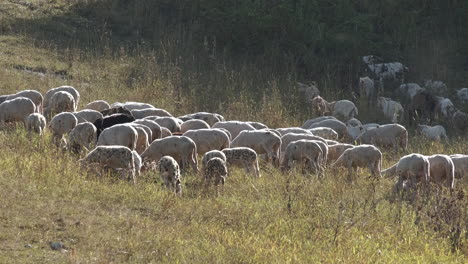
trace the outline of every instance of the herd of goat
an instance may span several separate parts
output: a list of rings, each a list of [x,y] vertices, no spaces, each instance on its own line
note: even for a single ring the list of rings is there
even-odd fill
[[[408,130],[400,124],[405,111],[410,125],[414,122],[433,122],[436,110],[440,112],[441,116],[451,119],[456,129],[465,135],[468,127],[468,115],[456,109],[450,99],[435,96],[432,92],[415,84],[399,84],[399,89],[408,95],[406,111],[400,103],[379,95],[388,81],[402,82],[401,73],[408,69],[399,63],[376,63],[372,56],[367,56],[362,59],[368,66],[371,77],[360,78],[361,96],[366,97],[369,106],[375,105],[381,109],[389,123],[382,125],[374,123],[362,124],[357,118],[359,109],[349,100],[329,102],[318,95],[318,89],[313,86],[304,88],[313,96],[310,100],[313,109],[319,117],[305,121],[304,126],[271,129],[259,122],[227,121],[221,114],[201,112],[174,117],[167,111],[146,103],[130,102],[110,104],[102,100],[93,101],[77,112],[80,93],[72,86],[63,86],[51,89],[44,95],[34,90],[26,90],[9,95],[0,96],[0,124],[22,122],[29,133],[34,132],[43,135],[47,127],[56,146],[78,154],[87,153],[80,161],[81,168],[100,173],[104,170],[111,170],[135,182],[143,170],[159,170],[160,176],[166,187],[178,194],[182,191],[180,172],[191,168],[195,173],[199,172],[198,155],[202,155],[201,166],[206,184],[223,185],[231,166],[240,166],[256,177],[260,177],[259,155],[263,155],[265,160],[283,171],[291,170],[295,166],[300,166],[303,172],[311,172],[321,176],[327,166],[347,168],[350,180],[359,168],[368,168],[373,177],[398,176],[394,189],[398,191],[414,190],[432,183],[442,188],[453,190],[456,178],[468,177],[468,154],[449,155],[439,154],[428,156],[414,153],[402,157],[397,163],[386,170],[382,170],[382,153],[378,148],[391,148],[396,152],[408,150]],[[443,126],[418,125],[421,133],[432,140],[440,140],[448,137]],[[442,87],[441,82],[429,82],[434,86]]]

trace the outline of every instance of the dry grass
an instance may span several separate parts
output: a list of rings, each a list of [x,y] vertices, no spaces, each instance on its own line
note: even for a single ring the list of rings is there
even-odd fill
[[[75,156],[57,151],[50,144],[50,136],[29,139],[22,128],[0,129],[0,200],[0,263],[226,263],[312,263],[316,262],[333,263],[465,263],[468,252],[467,229],[467,198],[454,199],[445,194],[413,206],[401,201],[391,203],[388,198],[394,180],[384,179],[375,182],[367,178],[368,172],[362,170],[356,183],[350,185],[345,179],[345,171],[328,171],[324,179],[296,174],[283,175],[268,165],[262,164],[262,178],[256,179],[236,169],[227,180],[224,193],[218,197],[200,188],[200,179],[190,174],[183,176],[183,197],[175,197],[163,189],[155,173],[145,173],[136,186],[107,177],[102,179],[78,170]],[[213,102],[212,98],[198,98],[195,92],[200,87],[223,87],[229,93],[254,83],[240,71],[220,67],[220,72],[202,73],[182,77],[181,65],[160,59],[161,53],[146,50],[132,55],[122,47],[117,54],[103,43],[99,51],[74,48],[64,49],[21,33],[24,29],[12,19],[59,13],[68,6],[60,1],[31,1],[36,8],[34,12],[15,1],[0,2],[0,28],[10,28],[5,35],[0,35],[0,95],[23,89],[36,89],[43,92],[52,87],[67,84],[77,87],[82,95],[81,106],[95,99],[103,99],[110,102],[127,100],[144,101],[166,109],[175,115],[204,110],[204,105],[223,114],[230,119],[257,120],[274,127],[299,125],[308,114],[290,106],[280,92],[288,82],[271,76],[266,83],[267,92],[254,99],[248,94],[221,98],[219,102]],[[445,144],[429,144],[418,138],[411,138],[409,151],[424,153],[465,153],[468,146],[466,139]],[[384,152],[384,168],[391,165],[401,156]],[[64,251],[53,251],[48,245],[59,240],[67,247]],[[468,192],[466,178],[458,189]],[[256,74],[268,76],[259,70]]]

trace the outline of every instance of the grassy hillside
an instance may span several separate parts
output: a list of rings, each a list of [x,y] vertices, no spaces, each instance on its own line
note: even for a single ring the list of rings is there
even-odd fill
[[[468,252],[468,220],[467,180],[460,181],[453,197],[444,193],[411,205],[401,201],[393,202],[388,198],[394,179],[371,180],[366,170],[362,171],[354,184],[348,184],[345,170],[328,170],[323,180],[294,173],[284,175],[270,166],[262,163],[261,179],[254,179],[240,170],[233,170],[226,183],[224,194],[218,197],[201,187],[199,177],[190,173],[183,176],[183,197],[175,197],[162,188],[157,173],[145,173],[136,186],[107,177],[97,178],[79,170],[75,156],[55,150],[51,145],[51,136],[29,138],[22,127],[0,129],[0,199],[0,263],[225,263],[311,263],[315,262],[334,263],[465,263]],[[67,84],[77,87],[81,94],[80,107],[94,99],[103,99],[109,102],[131,100],[148,102],[178,115],[196,111],[218,111],[228,119],[258,120],[272,127],[300,125],[310,114],[305,107],[299,104],[300,98],[293,85],[300,74],[292,64],[285,64],[282,75],[268,67],[269,63],[253,60],[225,61],[210,39],[205,50],[179,49],[181,44],[191,43],[171,35],[154,47],[145,42],[147,37],[115,35],[112,25],[101,24],[89,5],[107,1],[75,1],[43,0],[29,1],[9,0],[0,2],[0,95],[23,89],[36,89],[43,92],[52,87]],[[446,144],[428,143],[418,138],[411,137],[409,152],[432,153],[465,153],[468,146],[466,139],[450,141]],[[384,150],[384,168],[392,165],[404,153],[394,154]],[[62,242],[66,248],[60,251],[51,250],[48,242]],[[341,98],[346,93],[330,89],[328,93]],[[320,83],[333,83],[333,76],[326,76]]]

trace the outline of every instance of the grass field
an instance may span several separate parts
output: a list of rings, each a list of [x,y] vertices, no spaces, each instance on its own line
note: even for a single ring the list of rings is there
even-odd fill
[[[390,193],[394,179],[371,180],[366,170],[362,171],[354,184],[348,184],[344,170],[328,170],[323,179],[294,173],[282,174],[267,164],[261,164],[261,179],[255,179],[240,170],[233,170],[227,180],[224,193],[217,198],[211,190],[202,189],[200,178],[190,173],[183,176],[183,196],[176,197],[163,189],[156,173],[145,173],[136,185],[110,178],[97,178],[79,170],[76,156],[54,150],[50,136],[29,138],[22,127],[0,130],[0,239],[0,263],[283,263],[467,263],[468,245],[468,217],[467,178],[457,183],[456,195],[434,193],[429,199],[417,201],[414,206],[402,201],[391,202]],[[277,78],[259,69],[253,73],[250,68],[231,69],[222,64],[215,64],[212,73],[205,68],[187,73],[170,52],[147,50],[128,51],[124,46],[116,48],[109,38],[89,38],[88,46],[81,36],[74,45],[70,44],[77,33],[80,37],[90,22],[69,13],[70,4],[60,1],[8,1],[0,1],[0,94],[7,94],[23,89],[35,89],[44,92],[53,87],[66,84],[76,87],[81,93],[80,106],[97,99],[110,101],[141,101],[151,103],[176,115],[205,110],[221,112],[228,119],[256,120],[273,127],[300,125],[309,113],[293,106],[279,88],[288,84],[287,78]],[[468,139],[454,139],[445,144],[428,143],[417,137],[411,137],[409,151],[425,154],[442,153],[465,153],[468,148]],[[256,98],[243,93],[239,96],[223,97],[223,89],[218,94],[222,100],[214,101],[217,97],[203,97],[196,93],[201,87],[214,92],[222,86],[228,95],[261,82],[270,89]],[[384,169],[397,161],[404,153],[395,154],[384,150]],[[51,249],[49,242],[62,242],[66,248],[56,251]]]

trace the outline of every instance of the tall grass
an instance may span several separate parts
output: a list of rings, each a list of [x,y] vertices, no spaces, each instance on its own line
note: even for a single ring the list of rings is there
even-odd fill
[[[261,162],[262,178],[255,179],[238,169],[231,170],[223,195],[216,196],[200,187],[201,179],[189,173],[183,176],[183,196],[176,197],[163,188],[157,174],[153,172],[144,173],[136,186],[110,177],[99,178],[78,169],[76,156],[56,150],[51,144],[51,135],[28,137],[22,127],[0,129],[0,199],[0,263],[157,263],[161,262],[180,263],[252,263],[265,262],[288,263],[322,262],[329,263],[384,263],[419,262],[466,263],[467,245],[467,216],[466,179],[457,183],[456,197],[443,192],[414,205],[399,200],[392,202],[389,196],[393,183],[392,179],[371,180],[366,169],[360,172],[355,184],[348,184],[345,170],[328,170],[322,180],[313,175],[284,174]],[[145,38],[139,38],[131,45],[114,38],[115,32],[105,25],[99,28],[90,27],[95,22],[83,13],[76,13],[76,7],[64,1],[5,1],[0,3],[0,57],[0,94],[12,93],[22,89],[36,89],[43,92],[52,87],[67,84],[77,87],[81,94],[80,106],[97,99],[110,101],[144,101],[165,109],[176,115],[197,111],[218,111],[230,119],[261,121],[272,127],[297,126],[311,116],[294,87],[295,82],[300,74],[287,63],[283,74],[278,74],[265,62],[240,58],[230,60],[218,49],[220,44],[212,38],[207,38],[207,45],[198,50],[178,49],[190,43],[174,34],[161,39],[158,48],[152,49],[144,43]],[[465,139],[452,141],[445,144],[428,143],[419,138],[410,138],[409,152],[431,153],[464,153],[468,145]],[[337,92],[333,68],[319,81],[325,93],[337,98],[349,95],[349,91]],[[384,168],[398,161],[399,156],[384,150]],[[53,251],[48,243],[58,241],[65,245],[65,250]],[[100,1],[77,1],[82,5]]]

